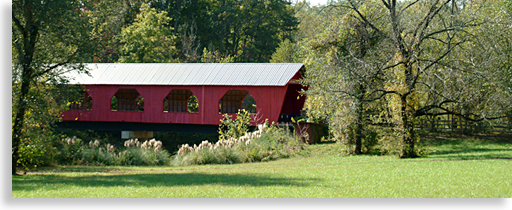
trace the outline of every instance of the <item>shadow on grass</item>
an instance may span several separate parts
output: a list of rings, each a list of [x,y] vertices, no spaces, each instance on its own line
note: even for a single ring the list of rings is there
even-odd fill
[[[301,179],[277,178],[266,175],[225,174],[186,173],[173,174],[171,173],[158,173],[156,174],[118,174],[74,176],[65,176],[52,174],[32,175],[13,177],[12,182],[12,191],[34,191],[42,188],[49,184],[53,187],[63,188],[63,189],[74,186],[87,187],[151,187],[156,186],[160,187],[181,186],[208,185],[257,186],[308,186],[307,182],[314,181],[321,181],[318,179]]]
[[[512,159],[512,135],[508,134],[479,134],[467,135],[450,132],[424,132],[421,136],[422,141],[420,142],[419,146],[428,148],[427,151],[431,150],[427,157],[428,158],[439,160],[439,159],[454,160],[465,160],[502,159]]]
[[[480,149],[482,148],[475,149],[471,149],[465,148],[467,149],[459,150],[442,151],[434,152],[430,153],[427,158],[436,159],[462,160],[478,160],[493,159],[497,159],[512,160],[512,149]]]

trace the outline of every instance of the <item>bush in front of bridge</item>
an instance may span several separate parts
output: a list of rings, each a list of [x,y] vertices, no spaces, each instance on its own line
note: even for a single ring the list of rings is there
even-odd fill
[[[124,148],[117,148],[113,145],[109,144],[102,144],[97,140],[84,144],[82,140],[72,137],[74,138],[66,138],[62,140],[62,146],[60,149],[60,163],[63,164],[90,165],[135,165],[140,166],[163,165],[168,165],[170,162],[170,155],[166,150],[162,149],[162,142],[153,139],[142,142],[140,142],[136,139],[130,139],[124,143]]]
[[[282,158],[287,158],[303,149],[305,145],[301,140],[287,130],[276,126],[259,125],[257,131],[248,133],[238,138],[232,138],[225,140],[220,140],[215,144],[205,141],[198,145],[189,146],[188,144],[182,145],[176,155],[174,155],[171,164],[176,166],[191,165],[216,164],[227,164],[253,162],[267,161]]]

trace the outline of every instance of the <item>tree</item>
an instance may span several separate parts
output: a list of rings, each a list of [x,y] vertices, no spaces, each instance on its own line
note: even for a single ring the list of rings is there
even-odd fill
[[[416,157],[415,142],[419,140],[414,130],[414,121],[421,116],[435,116],[451,114],[475,121],[503,117],[495,115],[503,112],[503,107],[496,111],[495,107],[504,106],[508,108],[510,104],[499,104],[497,95],[489,96],[488,92],[501,88],[488,82],[494,77],[483,63],[482,54],[463,54],[464,50],[473,47],[478,47],[476,37],[471,31],[479,25],[486,24],[474,15],[486,2],[474,1],[470,2],[449,0],[409,1],[384,0],[377,3],[385,12],[380,20],[384,20],[386,24],[381,24],[371,19],[363,12],[365,1],[348,0],[337,5],[349,9],[355,13],[360,23],[367,25],[387,41],[388,45],[381,47],[386,51],[387,57],[394,57],[387,63],[379,67],[379,73],[385,76],[384,88],[374,90],[374,92],[387,99],[398,118],[396,122],[401,137],[400,148],[400,157],[405,158]],[[471,113],[462,113],[461,106],[472,106]],[[439,100],[426,100],[422,98],[436,96]],[[433,85],[433,81],[437,84],[443,84],[443,87]],[[471,57],[459,57],[455,55],[466,55]],[[510,98],[509,94],[500,96]],[[488,91],[474,91],[483,89]]]
[[[278,46],[280,42],[291,38],[292,33],[296,30],[297,21],[293,14],[293,8],[285,0],[267,0],[263,1],[255,0],[242,1],[238,14],[240,13],[239,17],[242,22],[238,31],[238,43],[233,43],[231,53],[235,53],[240,50],[242,52],[237,61],[248,62],[268,62],[272,54]]]
[[[165,11],[159,12],[155,9],[146,4],[142,4],[141,13],[137,15],[137,17],[132,25],[122,29],[120,36],[121,45],[119,50],[121,54],[119,62],[134,63],[149,63],[172,62],[177,60],[172,56],[176,53],[175,42],[176,37],[173,34],[173,28],[169,26],[171,20]]]
[[[510,115],[511,100],[510,75],[510,34],[509,30],[510,16],[510,1],[344,1],[316,10],[301,4],[296,5],[297,16],[301,22],[295,40],[282,42],[272,57],[272,62],[304,62],[307,68],[305,80],[309,85],[308,96],[306,103],[309,117],[329,121],[334,138],[348,139],[350,143],[358,144],[360,138],[357,119],[372,119],[361,124],[387,125],[392,127],[391,132],[382,133],[383,145],[389,143],[393,145],[382,149],[392,149],[397,148],[402,157],[415,157],[414,142],[420,139],[414,132],[414,124],[422,117],[438,118],[448,114],[478,123],[491,123],[491,119],[501,119],[506,114]],[[351,134],[350,138],[345,138],[347,134]],[[363,117],[356,114],[363,113]]]
[[[300,21],[294,42],[287,40],[281,42],[279,47],[273,55],[271,62],[304,62],[307,70],[303,82],[310,87],[305,93],[308,95],[306,103],[308,110],[308,120],[323,123],[329,123],[333,137],[342,140],[347,146],[347,152],[358,154],[369,151],[376,138],[372,129],[368,129],[371,122],[367,119],[376,114],[382,104],[375,102],[380,98],[375,94],[371,94],[371,90],[382,84],[378,74],[378,68],[368,61],[381,61],[381,65],[389,60],[389,56],[383,56],[380,46],[383,39],[372,28],[365,24],[361,24],[357,19],[356,14],[343,7],[332,8],[326,7],[310,7],[305,3],[297,3],[295,7],[296,15]],[[370,4],[365,7],[365,14],[377,21],[382,12]]]
[[[30,100],[33,96],[30,92],[34,85],[40,83],[59,82],[59,68],[65,66],[69,69],[84,70],[79,64],[70,64],[78,57],[87,53],[88,45],[88,37],[87,20],[83,14],[81,1],[41,1],[27,0],[23,1],[15,0],[12,6],[12,38],[13,56],[12,60],[13,66],[13,83],[19,92],[13,102],[12,152],[12,174],[15,175],[19,156],[18,152],[21,138],[26,134],[22,133],[25,123],[25,116],[33,101]]]
[[[91,62],[106,63],[117,62],[119,55],[118,49],[120,44],[118,37],[122,29],[132,24],[134,21],[139,11],[142,1],[126,0],[121,1],[115,0],[97,0],[95,1],[89,1],[84,4],[84,13],[88,16],[91,29],[91,38],[94,45],[94,52],[93,57],[87,57],[84,62]]]
[[[330,109],[327,118],[333,128],[337,127],[342,132],[334,131],[341,139],[345,140],[348,146],[348,153],[363,154],[363,138],[368,148],[374,135],[365,135],[370,134],[368,129],[370,116],[380,114],[380,104],[376,102],[383,97],[373,91],[383,87],[383,79],[379,67],[387,63],[391,59],[383,47],[387,44],[381,35],[367,24],[359,20],[354,12],[341,8],[320,34],[311,43],[308,59],[308,71],[305,82],[312,87],[307,91],[307,95],[315,95],[331,101],[325,108]],[[376,21],[381,17],[382,11],[377,7],[371,4],[366,4],[363,12],[368,19]]]
[[[201,55],[201,50],[205,48],[211,52],[218,52],[223,55],[234,57],[236,62],[268,62],[272,54],[279,43],[287,38],[291,39],[291,33],[296,30],[297,23],[293,9],[289,2],[282,0],[224,0],[220,1],[204,0],[194,0],[190,1],[174,0],[150,0],[151,7],[166,11],[173,20],[174,31],[181,36],[178,41],[187,41],[187,34],[183,32],[179,33],[177,32],[188,30],[188,27],[194,27],[197,39],[196,43],[200,43],[199,48],[193,48],[198,50]],[[186,43],[177,46],[191,46]]]

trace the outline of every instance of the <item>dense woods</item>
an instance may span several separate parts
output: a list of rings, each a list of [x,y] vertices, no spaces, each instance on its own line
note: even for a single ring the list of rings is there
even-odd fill
[[[479,124],[492,124],[500,121],[510,124],[511,99],[511,64],[510,34],[511,24],[511,1],[435,1],[368,1],[346,0],[322,8],[296,7],[300,23],[296,40],[283,42],[273,56],[273,62],[304,62],[308,69],[304,83],[311,86],[306,93],[308,97],[308,113],[313,120],[326,122],[330,125],[332,137],[346,143],[348,152],[357,154],[371,151],[374,146],[404,158],[420,156],[415,145],[420,139],[414,126],[423,118],[431,119],[452,116]],[[310,27],[307,32],[301,31],[302,27]]]
[[[359,154],[377,149],[406,158],[420,156],[414,143],[420,140],[414,125],[421,119],[433,119],[450,115],[481,124],[492,125],[496,122],[511,123],[512,109],[512,0],[406,0],[339,0],[328,5],[311,7],[307,2],[278,0],[120,0],[50,1],[14,0],[12,18],[12,143],[13,175],[18,163],[45,164],[41,159],[54,150],[50,143],[61,137],[53,136],[51,124],[58,120],[59,112],[67,108],[62,95],[74,95],[68,90],[58,86],[66,81],[60,77],[60,66],[79,71],[87,71],[79,64],[89,62],[105,63],[114,62],[297,62],[306,64],[305,79],[301,82],[310,88],[302,94],[307,95],[307,121],[329,124],[330,138],[344,142],[348,153]]]
[[[215,55],[225,57],[232,56],[234,62],[268,62],[272,54],[281,41],[291,37],[298,24],[293,7],[290,2],[282,0],[246,0],[242,1],[230,0],[215,1],[209,0],[162,0],[136,1],[132,0],[120,1],[101,0],[88,2],[83,5],[84,12],[91,20],[94,25],[93,35],[98,51],[93,58],[85,58],[84,62],[200,62],[203,54],[213,53]],[[156,56],[155,58],[147,60],[140,58],[146,56]],[[137,56],[137,59],[126,59],[128,56]],[[148,48],[155,55],[147,55]]]

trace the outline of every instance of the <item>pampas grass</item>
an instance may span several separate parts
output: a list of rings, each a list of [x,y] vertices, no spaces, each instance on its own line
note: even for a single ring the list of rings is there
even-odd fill
[[[162,149],[162,142],[155,139],[148,140],[141,143],[136,139],[130,139],[124,142],[124,148],[117,149],[114,145],[109,144],[109,143],[103,146],[98,140],[91,141],[86,145],[77,145],[76,143],[82,141],[74,137],[72,138],[64,138],[62,141],[65,146],[61,152],[63,156],[69,157],[68,159],[74,160],[71,162],[67,161],[66,164],[91,165],[97,165],[114,166],[112,165],[143,166],[169,165],[170,161],[170,155],[166,150]],[[76,149],[70,150],[71,145],[77,147]]]
[[[214,144],[205,140],[201,144],[192,146],[185,144],[180,147],[176,155],[174,155],[171,164],[176,166],[191,165],[216,164],[227,164],[266,161],[282,158],[286,158],[300,151],[305,145],[301,140],[283,128],[279,128],[274,126],[268,127],[263,124],[258,126],[258,131],[247,133],[239,138],[231,138],[227,140],[221,140]]]

